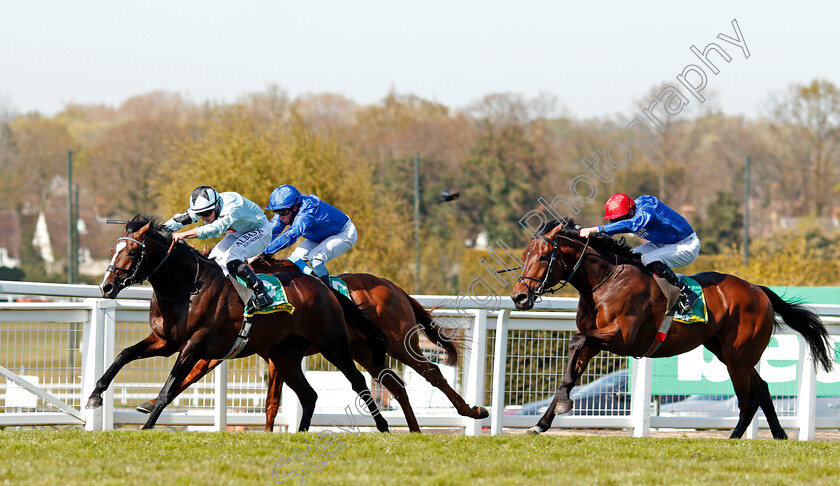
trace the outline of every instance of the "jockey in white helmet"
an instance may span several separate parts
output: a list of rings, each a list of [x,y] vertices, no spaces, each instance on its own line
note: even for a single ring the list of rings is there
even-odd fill
[[[324,263],[344,253],[356,243],[357,239],[356,227],[347,215],[313,195],[302,195],[294,186],[286,184],[278,187],[272,192],[266,209],[273,211],[275,215],[272,219],[272,240],[264,252],[269,255],[275,253],[293,244],[300,237],[305,238],[292,253],[288,259],[308,261],[313,273],[330,287],[329,273]]]
[[[271,226],[262,209],[255,203],[235,192],[224,192],[220,194],[212,186],[199,186],[192,193],[189,199],[189,208],[186,212],[177,214],[162,225],[173,233],[172,238],[176,241],[188,238],[208,239],[227,234],[212,250],[209,257],[218,263],[226,277],[232,274],[241,277],[253,292],[252,301],[256,307],[264,307],[270,305],[273,301],[262,282],[245,262],[250,258],[261,254],[266,248],[271,240]],[[184,226],[197,222],[201,218],[205,224],[183,232],[176,232]]]

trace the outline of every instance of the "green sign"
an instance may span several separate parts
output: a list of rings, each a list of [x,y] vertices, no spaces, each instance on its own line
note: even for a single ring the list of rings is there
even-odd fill
[[[726,367],[704,347],[700,346],[691,351],[674,357],[653,359],[652,368],[652,394],[657,395],[687,395],[691,394],[732,395],[734,391]],[[771,394],[775,396],[793,396],[797,394],[798,361],[800,341],[800,337],[796,335],[777,335],[772,338],[759,363],[759,374],[769,385]],[[834,371],[827,373],[818,368],[817,375],[817,396],[840,396],[840,365],[836,364]],[[840,343],[832,339],[835,363],[840,363]]]

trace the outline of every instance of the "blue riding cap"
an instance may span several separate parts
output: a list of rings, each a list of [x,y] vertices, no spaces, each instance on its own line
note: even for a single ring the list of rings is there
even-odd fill
[[[287,184],[280,186],[273,190],[270,196],[269,204],[264,208],[268,210],[275,210],[291,208],[302,202],[302,197],[299,191],[294,186]]]

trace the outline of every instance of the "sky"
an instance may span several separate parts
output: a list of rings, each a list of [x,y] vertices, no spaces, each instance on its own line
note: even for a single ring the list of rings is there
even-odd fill
[[[640,103],[649,104],[653,88],[667,83],[687,93],[676,77],[691,65],[698,65],[707,75],[702,106],[752,118],[766,114],[768,97],[819,77],[840,85],[840,2],[804,0],[799,2],[667,1],[438,1],[229,1],[207,0],[123,2],[115,1],[0,1],[0,110],[54,116],[68,103],[103,104],[115,107],[130,97],[158,90],[177,92],[195,102],[233,102],[244,95],[276,85],[293,97],[322,92],[341,94],[363,105],[381,101],[390,91],[414,95],[461,109],[492,93],[513,92],[530,98],[550,94],[568,114],[577,118],[604,117],[633,112]],[[720,72],[714,75],[691,51],[692,45],[701,50],[714,41],[732,58],[728,64],[714,53],[708,55]],[[749,53],[718,38],[718,34],[737,37],[731,21],[736,20]],[[686,75],[687,81],[700,83],[699,75]],[[696,109],[702,103],[695,97],[687,96]]]

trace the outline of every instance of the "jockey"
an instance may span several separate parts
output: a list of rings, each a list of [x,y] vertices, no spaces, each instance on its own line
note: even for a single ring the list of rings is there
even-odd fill
[[[302,195],[294,186],[286,184],[278,187],[272,191],[268,204],[265,208],[275,213],[271,221],[272,227],[272,240],[264,252],[269,256],[291,245],[300,237],[305,238],[290,255],[289,260],[305,260],[312,269],[312,273],[330,287],[329,273],[324,263],[344,253],[356,243],[357,239],[356,227],[347,215],[338,209],[324,202],[314,195]]]
[[[227,278],[232,274],[242,278],[253,292],[252,301],[255,307],[266,307],[273,302],[263,283],[246,263],[247,259],[261,254],[271,240],[271,226],[262,209],[255,203],[235,192],[218,193],[212,186],[199,186],[192,193],[189,199],[189,208],[186,212],[177,214],[162,225],[170,231],[178,231],[184,226],[203,220],[205,224],[184,232],[173,233],[172,237],[174,241],[190,238],[208,239],[227,234],[212,250],[209,257],[218,263]]]
[[[697,259],[700,248],[700,241],[687,220],[653,196],[643,195],[634,200],[624,194],[618,193],[609,198],[605,205],[605,219],[609,220],[609,224],[581,229],[579,234],[584,238],[594,233],[602,233],[610,236],[621,233],[632,233],[648,242],[632,250],[641,255],[642,262],[651,273],[659,276],[680,289],[679,311],[684,314],[688,313],[698,297],[684,282],[680,280],[670,267],[680,267],[688,265]]]

